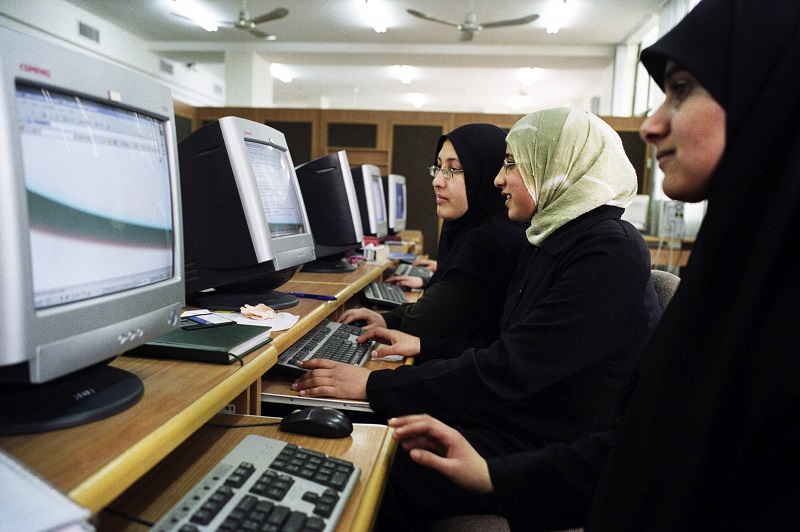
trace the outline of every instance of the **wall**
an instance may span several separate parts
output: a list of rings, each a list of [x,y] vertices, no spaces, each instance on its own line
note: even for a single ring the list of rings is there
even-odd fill
[[[0,4],[0,25],[78,50],[142,73],[156,79],[171,89],[175,99],[194,106],[225,105],[225,81],[205,69],[167,61],[150,52],[145,41],[90,13],[61,0],[10,1],[2,0]],[[80,34],[78,26],[82,23],[98,31],[99,43]],[[167,73],[162,68],[173,71]]]

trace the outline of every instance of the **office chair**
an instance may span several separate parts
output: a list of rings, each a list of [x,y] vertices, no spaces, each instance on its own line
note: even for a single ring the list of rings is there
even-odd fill
[[[667,271],[652,269],[651,274],[653,282],[659,301],[662,311],[664,311],[671,300],[680,282],[680,277]]]

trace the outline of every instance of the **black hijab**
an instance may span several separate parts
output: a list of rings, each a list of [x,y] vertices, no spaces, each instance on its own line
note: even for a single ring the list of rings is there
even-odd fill
[[[663,530],[800,529],[800,291],[800,99],[796,81],[800,78],[800,1],[784,0],[766,3],[758,0],[704,0],[671,31],[642,54],[642,61],[655,80],[663,85],[665,60],[672,59],[698,79],[726,111],[726,150],[710,186],[708,208],[679,288],[664,315],[644,359],[642,375],[622,425],[619,443],[612,454],[594,500],[587,530]]]
[[[494,179],[501,168],[505,153],[505,132],[497,126],[488,124],[466,124],[440,137],[434,156],[434,164],[438,165],[436,158],[446,139],[451,142],[460,160],[466,187],[468,210],[459,219],[443,221],[437,252],[437,271],[431,279],[429,285],[441,280],[450,270],[457,269],[475,276],[491,287],[496,283],[504,296],[507,282],[516,265],[516,258],[525,241],[525,226],[509,220],[503,197],[494,185]]]

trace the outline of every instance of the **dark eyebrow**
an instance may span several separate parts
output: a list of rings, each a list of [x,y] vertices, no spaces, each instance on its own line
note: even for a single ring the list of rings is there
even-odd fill
[[[687,70],[685,68],[677,64],[672,64],[665,68],[664,80],[667,80],[678,72]]]

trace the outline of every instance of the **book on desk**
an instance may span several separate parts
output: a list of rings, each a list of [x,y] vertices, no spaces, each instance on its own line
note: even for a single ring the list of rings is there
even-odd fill
[[[264,345],[271,341],[270,334],[270,327],[234,324],[221,327],[213,327],[193,330],[177,329],[126,353],[125,355],[176,359],[223,364],[231,364],[255,349]]]

